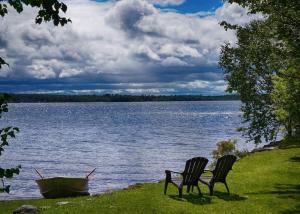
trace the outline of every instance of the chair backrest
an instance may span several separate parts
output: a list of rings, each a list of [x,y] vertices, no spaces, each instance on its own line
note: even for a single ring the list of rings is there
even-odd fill
[[[214,181],[220,181],[224,182],[226,178],[227,175],[232,168],[232,167],[236,160],[237,159],[236,156],[232,155],[225,155],[223,156],[217,160],[216,166],[214,170],[213,171],[213,177]]]
[[[204,171],[205,167],[209,160],[203,157],[194,157],[194,158],[187,160],[184,172],[182,173],[183,177],[183,185],[186,185],[197,184],[198,180],[200,177],[200,176]]]

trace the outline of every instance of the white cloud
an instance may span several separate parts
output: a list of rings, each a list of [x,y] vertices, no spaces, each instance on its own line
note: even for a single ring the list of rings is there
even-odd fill
[[[106,20],[110,26],[114,26],[125,31],[125,32],[136,33],[135,31],[138,31],[137,27],[139,21],[140,21],[146,16],[148,16],[159,12],[154,8],[154,6],[150,4],[145,1],[139,0],[124,0],[126,1],[121,1],[116,4],[108,13],[106,17]]]
[[[137,46],[136,54],[143,56],[143,55],[148,58],[154,60],[160,60],[160,56],[156,53],[148,46],[142,44],[142,46],[141,44],[138,48]]]
[[[173,57],[168,57],[162,61],[162,65],[167,67],[170,66],[183,66],[187,65],[187,63],[183,61],[178,58],[171,56]]]
[[[201,88],[205,88],[209,86],[210,84],[210,82],[208,81],[198,80],[194,80],[196,81],[189,82],[185,84],[182,85],[182,87],[192,89]]]
[[[10,70],[1,69],[0,77],[8,79],[53,79],[58,80],[71,78],[89,79],[93,81],[138,83],[143,82],[163,82],[185,80],[190,83],[186,87],[195,88],[211,77],[220,78],[215,75],[220,47],[224,41],[235,42],[235,36],[233,31],[226,32],[218,23],[223,19],[242,23],[250,21],[246,10],[236,5],[230,5],[226,3],[213,14],[208,13],[204,16],[195,15],[164,11],[155,8],[153,4],[167,5],[184,3],[182,0],[155,0],[151,1],[137,0],[127,0],[100,3],[86,0],[77,0],[68,2],[68,11],[67,15],[73,22],[63,27],[55,27],[50,23],[39,25],[34,24],[35,10],[27,8],[20,15],[15,12],[11,12],[5,17],[0,20],[1,27],[0,32],[0,44],[6,48],[0,48],[0,53],[10,64]],[[194,83],[190,78],[196,78]]]
[[[181,44],[173,44],[169,43],[169,44],[162,45],[159,51],[160,54],[167,55],[172,55],[178,57],[185,57],[200,58],[201,56],[201,55],[197,49],[192,47]]]
[[[30,70],[28,70],[28,74],[29,74],[33,77],[39,79],[46,79],[55,78],[56,76],[56,74],[51,67],[48,67],[41,64],[36,64],[32,65],[26,67]]]
[[[63,69],[59,75],[60,78],[65,78],[69,77],[76,76],[83,73],[81,70],[78,70],[74,68],[66,68],[68,69]]]
[[[260,14],[248,14],[246,9],[241,7],[236,3],[231,4],[226,2],[225,2],[223,6],[219,8],[215,11],[215,17],[216,17],[218,21],[226,21],[232,24],[244,25],[250,22],[251,20],[256,19],[262,19],[264,15]]]
[[[179,5],[183,4],[186,0],[148,0],[148,2],[154,4],[164,6],[175,5]]]

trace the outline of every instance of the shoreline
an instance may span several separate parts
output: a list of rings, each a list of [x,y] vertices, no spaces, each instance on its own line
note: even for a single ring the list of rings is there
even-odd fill
[[[82,103],[89,102],[157,102],[176,101],[180,102],[189,101],[238,101],[240,100],[238,95],[127,95],[115,94],[93,95],[77,95],[55,94],[8,94],[10,103],[41,103],[64,102],[84,102]]]
[[[153,103],[158,102],[156,103],[174,102],[195,102],[238,102],[241,100],[181,100],[183,101],[177,100],[170,100],[168,101],[62,101],[54,102],[56,101],[50,102],[38,102],[40,101],[34,102],[8,102],[8,104],[44,104],[50,103],[48,104],[55,103],[53,104],[64,103],[78,103],[76,104],[83,103],[81,104],[86,103]]]
[[[229,195],[224,186],[220,184],[216,185],[213,196],[209,196],[209,189],[205,186],[200,184],[202,195],[198,195],[198,191],[187,193],[185,188],[182,199],[178,197],[178,192],[177,188],[170,186],[166,195],[163,192],[164,186],[164,182],[154,183],[145,183],[133,185],[123,189],[109,191],[101,194],[84,197],[49,199],[36,199],[0,201],[0,213],[6,214],[11,213],[17,209],[26,205],[34,208],[41,213],[57,213],[55,214],[70,213],[78,214],[85,213],[121,213],[128,213],[132,214],[139,213],[207,213],[224,214],[224,208],[235,213],[299,213],[299,194],[298,186],[300,173],[298,165],[299,165],[300,139],[296,139],[281,145],[276,149],[269,151],[256,152],[249,155],[236,162],[228,177],[228,182],[230,193]]]
[[[88,197],[100,197],[104,195],[114,193],[120,191],[129,190],[133,188],[138,188],[146,184],[157,184],[164,181],[164,179],[160,180],[152,182],[140,182],[132,184],[130,184],[123,188],[109,189],[103,192],[90,194],[89,196],[85,196]],[[275,149],[278,149],[279,146],[281,141],[275,141],[277,142],[272,142],[268,144],[264,145],[260,146],[262,147],[255,148],[250,151],[248,151],[248,155],[247,156],[257,153],[268,151],[271,151]],[[45,199],[42,195],[39,197],[22,197],[5,199],[5,200],[0,199],[0,202],[13,201],[35,200],[41,200]],[[69,199],[67,198],[56,198],[59,199]],[[73,197],[68,197],[71,198],[75,198]],[[240,158],[238,161],[241,160]]]
[[[68,199],[84,197],[100,197],[104,195],[114,193],[120,191],[129,190],[133,188],[138,188],[146,184],[157,184],[165,180],[159,180],[161,181],[153,182],[140,182],[132,184],[130,184],[123,188],[109,189],[103,192],[97,193],[95,193],[85,196],[74,197],[58,198],[55,199]],[[16,201],[33,200],[48,200],[41,195],[40,197],[22,197],[3,199],[5,200],[0,199],[0,203],[5,202],[12,201]],[[4,192],[3,194],[5,194]]]

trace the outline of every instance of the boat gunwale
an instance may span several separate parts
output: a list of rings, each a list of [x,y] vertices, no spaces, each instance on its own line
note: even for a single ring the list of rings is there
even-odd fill
[[[84,177],[64,177],[60,176],[59,177],[55,177],[43,178],[34,180],[37,182],[40,181],[53,180],[57,179],[70,180],[78,180],[89,181],[89,179]]]

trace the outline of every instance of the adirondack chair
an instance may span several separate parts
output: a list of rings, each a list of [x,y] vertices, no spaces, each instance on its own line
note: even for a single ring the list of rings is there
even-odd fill
[[[183,172],[176,172],[168,170],[165,171],[166,175],[165,185],[164,194],[166,194],[167,190],[168,184],[171,183],[177,187],[179,192],[179,196],[181,199],[182,195],[182,192],[183,186],[187,186],[187,192],[189,193],[191,185],[192,186],[196,186],[200,195],[201,195],[201,191],[198,185],[198,181],[200,177],[200,176],[204,171],[205,167],[208,162],[209,161],[205,158],[201,157],[197,157],[187,160],[185,168]],[[172,177],[172,173],[175,173],[181,175],[177,177]]]
[[[230,193],[229,190],[226,180],[226,178],[228,174],[236,160],[237,159],[236,156],[232,155],[225,155],[217,160],[216,166],[214,170],[210,171],[211,170],[204,170],[207,171],[212,172],[212,176],[201,176],[199,180],[204,184],[208,186],[210,191],[210,195],[213,195],[214,184],[218,182],[224,183],[224,184],[226,187],[228,194]]]

